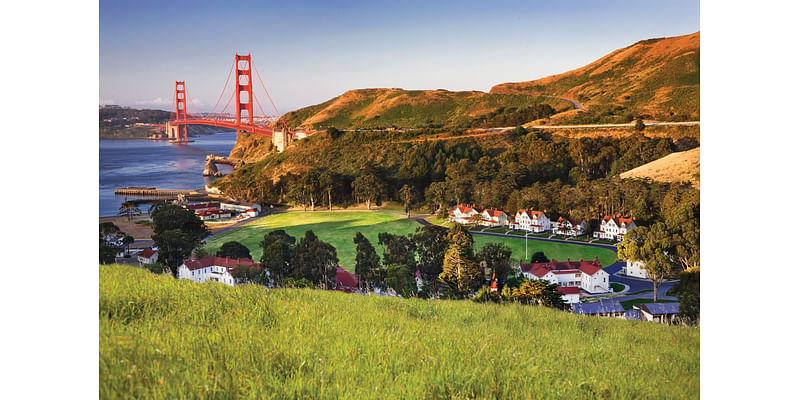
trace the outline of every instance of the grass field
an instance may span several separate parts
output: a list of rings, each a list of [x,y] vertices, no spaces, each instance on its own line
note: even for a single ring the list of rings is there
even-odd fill
[[[354,273],[355,255],[355,246],[353,240],[357,232],[364,234],[375,247],[381,258],[384,250],[378,243],[378,233],[385,232],[404,235],[415,232],[419,224],[400,215],[386,212],[345,211],[339,212],[318,211],[316,212],[297,212],[277,214],[260,219],[207,241],[206,248],[210,253],[214,253],[227,241],[238,241],[250,249],[253,260],[260,260],[262,252],[259,242],[263,240],[264,235],[272,230],[283,229],[298,240],[303,236],[307,230],[312,230],[322,240],[336,247],[340,265],[349,271]]]
[[[128,266],[112,265],[99,268],[99,398],[123,399],[236,398],[267,399],[301,398],[328,399],[552,398],[557,399],[605,398],[613,399],[654,398],[683,399],[700,397],[700,329],[634,321],[580,316],[535,306],[480,304],[467,301],[430,301],[367,296],[306,289],[269,290],[255,284],[230,287],[215,283],[200,284]]]
[[[617,255],[615,251],[598,247],[578,245],[569,243],[563,243],[547,242],[535,240],[528,240],[528,257],[532,256],[533,252],[541,251],[551,259],[555,258],[559,261],[565,261],[569,258],[574,261],[582,259],[586,260],[594,260],[596,255],[603,267],[607,267],[616,261]],[[476,253],[486,244],[492,242],[500,242],[504,243],[512,249],[512,259],[520,260],[525,258],[525,242],[524,238],[504,238],[473,234],[474,244],[474,249]]]
[[[222,234],[207,241],[206,248],[210,253],[215,253],[226,241],[237,241],[248,247],[254,260],[260,260],[261,250],[259,243],[267,232],[277,229],[282,229],[299,240],[310,229],[323,240],[330,243],[336,247],[341,266],[349,271],[354,273],[355,253],[354,237],[357,232],[361,232],[372,242],[381,258],[384,252],[377,239],[379,232],[389,232],[395,234],[411,234],[421,225],[398,214],[383,212],[346,211],[338,212],[317,211],[317,212],[297,212],[277,214],[254,221],[239,228]],[[528,257],[537,251],[542,251],[549,257],[564,260],[594,259],[596,255],[603,266],[608,266],[616,260],[616,252],[609,250],[595,247],[575,245],[568,243],[557,243],[528,240]],[[477,234],[473,236],[475,242],[474,249],[476,253],[486,244],[492,242],[503,242],[512,249],[512,258],[517,260],[525,258],[525,239],[491,237]]]

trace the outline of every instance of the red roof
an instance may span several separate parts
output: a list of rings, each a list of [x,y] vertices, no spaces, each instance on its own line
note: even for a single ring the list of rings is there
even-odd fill
[[[146,258],[150,258],[152,255],[157,254],[158,251],[154,251],[152,248],[148,247],[140,251],[137,255],[138,256]]]
[[[560,292],[564,294],[580,294],[580,288],[575,286],[570,287],[566,287],[560,286],[556,289]]]
[[[616,225],[621,226],[621,223],[626,223],[624,224],[629,225],[634,220],[631,218],[614,217],[608,216],[604,216],[603,219],[605,221],[613,220],[614,221]]]
[[[485,209],[482,213],[487,211],[491,218],[492,217],[500,217],[504,212],[500,210],[494,209]]]
[[[259,264],[254,263],[251,259],[243,258],[238,259],[226,257],[218,257],[211,255],[207,255],[199,260],[184,260],[184,263],[189,270],[195,270],[213,266],[221,266],[227,268],[228,272],[232,272],[237,265],[243,265],[252,266],[254,265],[259,266]]]
[[[350,273],[341,267],[337,267],[336,277],[335,278],[337,286],[337,289],[345,289],[350,288],[354,289],[358,287],[358,282],[356,276]]]
[[[552,271],[555,274],[561,274],[582,272],[588,275],[593,275],[602,269],[602,265],[596,260],[592,261],[565,261],[559,262],[554,259],[549,262],[540,262],[529,264],[520,264],[521,272],[528,272],[540,278]]]
[[[455,208],[461,212],[462,214],[466,214],[473,210],[473,208],[471,207],[459,205]]]

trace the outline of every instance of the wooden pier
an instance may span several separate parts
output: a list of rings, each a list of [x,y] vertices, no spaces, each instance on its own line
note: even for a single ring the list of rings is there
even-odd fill
[[[115,195],[136,196],[143,196],[166,197],[176,197],[180,195],[188,195],[195,191],[187,190],[161,190],[154,187],[127,187],[114,190]]]

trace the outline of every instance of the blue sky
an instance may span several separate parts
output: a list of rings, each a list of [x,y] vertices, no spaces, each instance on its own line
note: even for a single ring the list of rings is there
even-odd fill
[[[100,0],[100,103],[167,109],[171,108],[174,80],[185,80],[191,98],[196,102],[189,110],[208,111],[218,99],[236,52],[253,55],[253,60],[280,113],[328,100],[350,89],[373,87],[397,87],[407,89],[489,90],[494,84],[535,79],[580,67],[614,50],[643,39],[688,34],[700,30],[699,1],[644,2],[640,1],[497,1],[393,1],[379,2],[333,1],[329,2],[301,1],[284,2],[138,1]],[[267,101],[259,86],[255,93],[267,113]],[[226,103],[230,87],[221,103]]]

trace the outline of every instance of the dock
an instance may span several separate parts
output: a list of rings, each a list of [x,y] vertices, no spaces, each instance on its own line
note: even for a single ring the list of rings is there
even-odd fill
[[[169,190],[157,189],[154,187],[127,187],[113,190],[115,195],[136,196],[151,196],[160,198],[165,197],[176,197],[182,195],[188,195],[195,191],[189,190]]]

